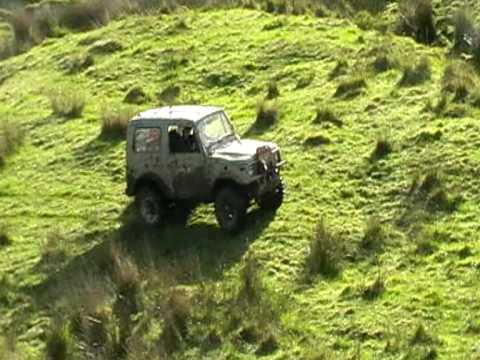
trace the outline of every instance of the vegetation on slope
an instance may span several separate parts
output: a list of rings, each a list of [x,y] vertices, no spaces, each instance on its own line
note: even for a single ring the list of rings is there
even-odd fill
[[[101,358],[288,358],[422,358],[476,356],[479,243],[476,235],[479,194],[476,174],[478,153],[477,70],[464,62],[451,64],[445,47],[428,47],[388,32],[361,30],[345,19],[275,15],[248,9],[210,10],[203,12],[186,10],[164,15],[130,15],[111,22],[105,27],[83,33],[66,33],[61,39],[48,39],[26,53],[0,62],[0,121],[9,118],[8,128],[24,132],[23,144],[10,151],[0,176],[1,239],[0,254],[0,328],[6,342],[0,352],[4,357],[55,358],[97,356]],[[278,142],[288,163],[284,173],[289,189],[285,204],[275,215],[252,209],[245,233],[229,238],[217,228],[211,207],[200,206],[187,215],[177,208],[165,228],[147,232],[137,221],[131,200],[124,195],[124,119],[134,110],[138,111],[165,103],[217,103],[226,107],[239,133]],[[124,105],[134,93],[134,104]]]

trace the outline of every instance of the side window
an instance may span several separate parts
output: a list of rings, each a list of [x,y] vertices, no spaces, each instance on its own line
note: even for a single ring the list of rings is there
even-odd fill
[[[159,152],[161,149],[161,133],[159,128],[138,128],[135,132],[134,152]]]
[[[172,125],[168,127],[169,147],[170,153],[191,153],[200,152],[199,147],[195,138],[194,132],[193,128],[189,126],[185,126],[181,127]]]

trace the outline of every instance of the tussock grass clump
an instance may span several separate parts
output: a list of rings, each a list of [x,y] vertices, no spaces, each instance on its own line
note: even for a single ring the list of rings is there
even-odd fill
[[[400,17],[397,28],[397,32],[401,34],[414,37],[418,42],[426,44],[433,44],[437,39],[437,30],[436,28],[431,0],[402,0],[399,5]]]
[[[55,324],[50,330],[47,334],[46,343],[46,356],[48,360],[68,360],[69,356],[70,341],[68,332],[66,327],[62,325]]]
[[[318,274],[326,276],[335,276],[340,270],[343,248],[343,241],[339,236],[331,232],[327,227],[324,220],[321,219],[310,241],[306,262],[306,269],[308,277]]]
[[[370,161],[376,161],[384,158],[387,156],[393,151],[393,147],[389,140],[385,137],[382,137],[377,139],[375,147],[370,156]]]
[[[47,237],[43,243],[41,254],[42,252],[42,262],[53,264],[63,261],[67,257],[66,246],[66,239],[64,235],[57,229],[53,229],[47,233]]]
[[[442,89],[443,93],[449,93],[453,94],[453,102],[464,102],[477,84],[476,80],[477,76],[474,69],[468,64],[462,61],[456,61],[451,63],[445,68],[442,80]]]
[[[360,245],[362,249],[367,250],[378,250],[382,249],[385,244],[386,240],[386,233],[379,219],[379,218],[372,216],[367,220],[364,232],[364,236],[362,238]]]
[[[54,89],[49,92],[48,96],[50,100],[52,109],[55,115],[70,119],[79,117],[82,115],[85,105],[86,100],[83,91],[69,87],[64,87],[60,88]]]
[[[81,53],[66,59],[62,62],[61,66],[65,69],[66,73],[71,74],[78,73],[90,67],[94,64],[94,60],[93,56],[87,53]]]
[[[255,127],[259,129],[266,129],[274,125],[278,122],[279,118],[279,111],[277,106],[273,103],[262,101],[257,106],[257,115],[255,123]]]
[[[129,121],[135,116],[135,111],[130,108],[105,108],[102,113],[102,119],[101,136],[105,138],[116,139],[125,139],[126,133]]]
[[[180,96],[181,90],[180,86],[176,85],[169,85],[164,89],[160,92],[158,93],[158,97],[159,101],[168,104],[173,104],[178,97]]]
[[[145,91],[139,86],[135,86],[128,90],[125,96],[124,101],[125,103],[141,105],[149,100],[149,98]]]
[[[239,296],[247,300],[247,302],[251,303],[259,300],[262,291],[263,285],[261,281],[259,270],[260,265],[257,259],[253,253],[249,252],[245,258],[243,266],[240,272],[240,285]]]
[[[434,212],[436,211],[451,212],[455,211],[461,201],[461,196],[454,194],[446,189],[443,178],[439,172],[435,171],[429,171],[421,178],[416,178],[414,179],[410,188],[410,195],[416,203],[420,202],[424,204],[427,210]]]
[[[4,247],[9,245],[13,242],[8,234],[7,228],[5,224],[0,223],[0,247]]]
[[[298,90],[303,89],[307,87],[313,82],[315,78],[315,74],[311,73],[300,77],[297,81],[297,83],[295,89]]]
[[[5,164],[7,156],[10,155],[16,151],[23,141],[24,137],[24,132],[20,126],[12,121],[8,119],[0,121],[0,168]]]
[[[427,81],[431,79],[432,72],[430,60],[426,57],[422,57],[416,65],[412,66],[408,65],[404,68],[402,77],[399,82],[399,86],[414,86],[422,84]]]
[[[120,51],[124,48],[123,44],[116,40],[111,39],[107,39],[105,40],[100,40],[96,42],[88,49],[88,53],[94,55],[106,55],[114,53]]]
[[[348,72],[348,63],[344,60],[338,60],[335,67],[330,73],[329,76],[329,80],[332,80],[336,78],[347,74]]]
[[[316,115],[313,121],[314,124],[317,124],[330,123],[338,127],[342,127],[343,126],[343,122],[337,115],[334,111],[327,107],[319,107],[316,111]]]
[[[170,354],[179,349],[182,342],[188,335],[188,324],[192,311],[192,305],[191,300],[185,291],[179,290],[172,290],[167,297],[163,312],[164,326],[160,341],[162,347],[167,354]]]
[[[380,297],[384,293],[386,288],[384,279],[379,275],[372,283],[365,286],[362,290],[361,295],[364,300],[372,301]]]
[[[327,145],[331,143],[331,140],[327,137],[323,135],[319,134],[314,134],[314,135],[307,137],[304,141],[304,145],[310,147],[314,147],[323,145]]]
[[[410,344],[413,345],[426,344],[430,344],[434,342],[434,340],[433,336],[428,333],[423,323],[418,323],[413,334],[411,339],[410,340]]]
[[[276,98],[281,95],[278,89],[278,86],[276,81],[273,80],[269,82],[268,86],[266,99],[269,100],[271,100]]]
[[[335,92],[334,97],[343,99],[345,100],[354,98],[362,94],[363,90],[367,86],[366,79],[360,78],[358,79],[354,79],[345,81],[340,84]]]

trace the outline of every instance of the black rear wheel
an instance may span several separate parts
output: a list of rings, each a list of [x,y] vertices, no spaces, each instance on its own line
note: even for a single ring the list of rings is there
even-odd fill
[[[163,199],[161,195],[155,188],[147,186],[143,186],[138,192],[136,196],[137,205],[139,213],[142,219],[146,225],[151,226],[157,226],[161,224],[163,220],[165,213],[165,208]]]
[[[239,231],[243,228],[245,222],[247,209],[249,204],[248,197],[240,191],[232,187],[224,187],[217,193],[215,201],[215,211],[217,220],[220,226],[226,231],[230,233],[235,233]]]

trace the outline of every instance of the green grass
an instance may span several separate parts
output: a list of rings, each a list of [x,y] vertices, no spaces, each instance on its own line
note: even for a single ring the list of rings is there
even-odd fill
[[[445,112],[436,116],[424,110],[427,99],[436,102],[440,96],[448,49],[418,45],[412,39],[358,29],[347,20],[301,16],[282,16],[282,27],[268,27],[277,17],[256,10],[183,11],[182,16],[188,28],[171,32],[180,15],[131,16],[111,22],[108,26],[85,33],[69,33],[60,39],[48,40],[28,52],[0,63],[0,121],[11,118],[26,131],[24,141],[0,171],[0,214],[12,244],[0,248],[0,273],[10,275],[0,310],[0,333],[14,329],[18,352],[28,359],[43,359],[52,319],[59,311],[71,322],[74,303],[93,304],[91,313],[114,314],[112,318],[121,318],[114,305],[119,290],[115,284],[115,267],[108,253],[113,245],[122,244],[139,276],[139,302],[133,324],[105,320],[105,329],[149,329],[135,342],[145,346],[166,341],[170,358],[207,359],[228,358],[255,359],[255,351],[270,358],[307,358],[314,353],[332,354],[332,358],[411,358],[434,351],[442,358],[453,359],[476,356],[477,335],[469,330],[477,312],[479,244],[477,237],[479,182],[475,174],[480,159],[479,110],[467,104],[465,117],[453,119]],[[119,138],[101,137],[102,115],[106,107],[121,108],[128,90],[139,87],[149,95],[136,111],[158,106],[154,95],[173,85],[180,88],[174,99],[177,103],[222,104],[232,116],[237,132],[280,144],[287,163],[283,174],[289,187],[286,201],[275,216],[253,208],[246,231],[231,238],[219,231],[211,206],[200,206],[191,213],[185,227],[172,220],[162,231],[146,232],[131,214],[132,200],[124,195],[125,142]],[[336,277],[313,276],[310,282],[303,281],[310,240],[321,217],[346,248],[340,272]],[[386,42],[413,59],[429,58],[432,78],[415,86],[398,87],[403,71],[394,67],[380,74],[370,70],[377,54],[368,51]],[[462,200],[452,211],[431,210],[424,202],[412,200],[408,193],[413,177],[429,173],[433,168],[441,171],[446,190],[461,194]],[[262,278],[263,303],[243,309],[237,295],[246,253],[255,253],[256,277]],[[48,91],[63,88],[85,94],[85,107],[76,119],[53,114]],[[257,108],[273,78],[281,92],[274,102],[282,116],[274,125],[254,132]],[[123,46],[113,53],[93,53],[93,64],[74,72],[65,71],[64,59],[85,52],[98,40],[119,42]],[[381,218],[382,228],[388,228],[388,241],[382,242],[383,251],[366,255],[360,251],[369,218]],[[159,311],[168,291],[185,291],[185,303],[179,304],[181,319],[163,332],[171,313]],[[375,161],[370,160],[379,133],[386,133],[395,143],[395,150]],[[363,73],[361,90],[348,99],[334,96],[340,86],[358,78]],[[319,108],[341,115],[342,127],[327,121],[313,122]],[[417,252],[418,228],[426,227],[433,252]],[[328,145],[306,146],[305,141],[317,133],[330,141]],[[347,58],[349,64],[331,78],[336,65]],[[61,242],[52,241],[52,228],[60,229]],[[63,254],[44,261],[45,251]],[[356,289],[368,286],[367,294],[367,302]],[[384,273],[386,284],[371,282]],[[467,245],[472,251],[466,256],[458,255]],[[420,333],[419,324],[426,330],[429,341]],[[112,344],[122,343],[121,338],[107,340]],[[192,301],[202,294],[203,301]]]

